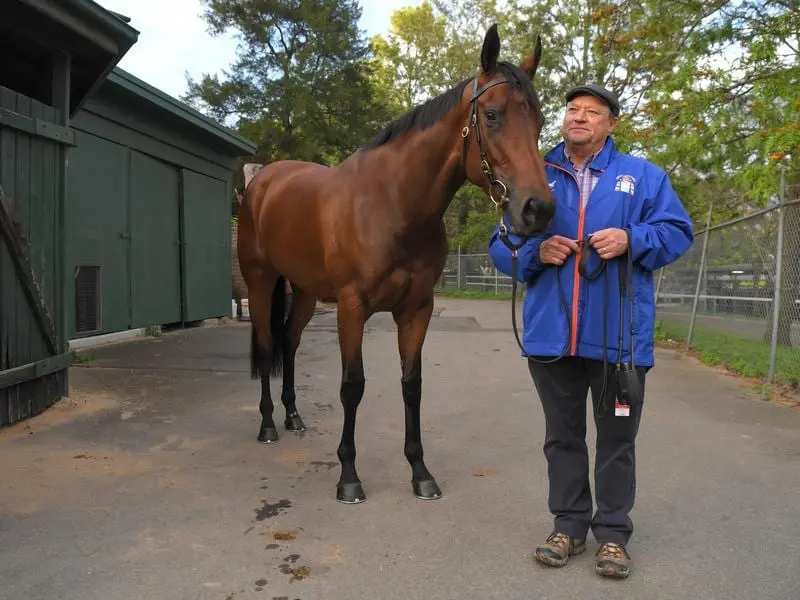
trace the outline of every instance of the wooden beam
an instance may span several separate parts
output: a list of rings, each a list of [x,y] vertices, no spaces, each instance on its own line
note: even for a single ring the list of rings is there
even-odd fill
[[[54,236],[56,244],[56,308],[56,326],[53,330],[55,335],[55,341],[62,353],[69,349],[66,289],[66,213],[68,148],[63,146],[57,150],[59,164],[57,169],[58,187],[56,229]],[[70,129],[71,84],[72,58],[70,54],[57,52],[53,55],[52,86],[52,104],[59,112],[60,126]],[[68,393],[68,378],[63,377],[64,393]]]
[[[5,108],[0,108],[0,125],[23,132],[30,135],[56,141],[66,145],[74,145],[74,132],[69,128],[58,125],[46,120],[28,117]]]
[[[73,364],[75,355],[73,351],[68,352],[23,365],[6,370],[0,372],[0,390],[8,388],[29,381],[43,377],[52,373],[66,369]]]
[[[54,52],[52,62],[53,66],[52,71],[52,83],[51,88],[52,92],[51,105],[61,112],[60,117],[61,117],[60,124],[68,129],[69,123],[70,91],[71,81],[71,68],[72,64],[71,55],[59,52]]]

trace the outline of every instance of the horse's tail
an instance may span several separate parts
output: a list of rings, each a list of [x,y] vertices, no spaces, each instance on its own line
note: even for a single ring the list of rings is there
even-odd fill
[[[287,340],[286,299],[286,281],[283,276],[279,276],[272,293],[270,321],[271,348],[268,367],[270,375],[277,376],[282,374],[284,352]],[[261,374],[264,357],[257,338],[255,327],[253,326],[251,336],[251,377],[256,380]]]

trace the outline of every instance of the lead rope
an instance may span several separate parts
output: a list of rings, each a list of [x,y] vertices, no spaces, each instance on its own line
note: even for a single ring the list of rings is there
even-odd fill
[[[543,360],[535,358],[526,352],[520,339],[518,331],[516,305],[518,286],[518,251],[528,240],[523,237],[519,243],[515,244],[508,238],[508,232],[501,213],[498,234],[501,240],[509,249],[511,253],[511,259],[512,299],[511,304],[513,333],[524,358],[540,364],[551,364],[565,357],[569,351],[569,339],[572,330],[571,319],[568,305],[561,281],[561,266],[555,265],[557,286],[561,303],[566,315],[568,332],[567,341],[560,355],[550,360]]]
[[[499,229],[499,234],[500,238],[509,249],[511,253],[512,302],[512,326],[516,341],[522,353],[525,358],[531,358],[525,350],[519,336],[516,315],[516,308],[518,264],[518,250],[526,243],[527,239],[523,238],[518,244],[514,244],[508,237],[508,231],[502,219],[502,214]]]

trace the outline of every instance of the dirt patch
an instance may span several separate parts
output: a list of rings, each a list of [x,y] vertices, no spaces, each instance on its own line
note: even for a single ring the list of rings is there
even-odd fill
[[[64,398],[42,413],[38,415],[0,430],[0,442],[10,439],[44,431],[71,421],[76,418],[95,414],[104,411],[117,409],[119,405],[119,398],[112,394],[71,390],[69,397]]]
[[[310,450],[305,448],[301,448],[299,449],[289,449],[280,451],[276,456],[275,459],[282,464],[291,467],[295,467],[296,465],[309,462],[310,454]]]
[[[78,451],[74,448],[66,449],[47,449],[27,445],[23,446],[0,448],[0,460],[6,466],[0,490],[0,509],[19,515],[32,514],[52,504],[64,504],[68,501],[87,496],[89,487],[116,479],[153,471],[153,462],[148,459],[105,450]]]
[[[480,468],[473,471],[472,475],[475,477],[487,477],[495,475],[498,473],[498,470],[491,468]]]

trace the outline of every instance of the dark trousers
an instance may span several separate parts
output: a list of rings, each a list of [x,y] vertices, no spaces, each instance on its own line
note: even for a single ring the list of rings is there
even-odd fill
[[[584,540],[590,528],[598,542],[609,541],[627,545],[633,531],[633,524],[629,514],[633,507],[636,488],[635,465],[635,441],[641,417],[642,405],[631,406],[629,416],[615,416],[614,401],[616,394],[613,363],[609,364],[607,400],[600,407],[600,397],[603,384],[603,362],[575,357],[566,357],[551,364],[542,364],[529,360],[529,368],[543,407],[546,424],[546,434],[543,448],[547,463],[549,480],[549,510],[554,516],[554,530]],[[593,505],[589,479],[589,460],[586,439],[586,399],[591,388],[594,418],[597,432],[595,459],[594,482],[597,510],[592,514]],[[643,388],[647,368],[636,367]]]

